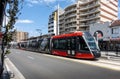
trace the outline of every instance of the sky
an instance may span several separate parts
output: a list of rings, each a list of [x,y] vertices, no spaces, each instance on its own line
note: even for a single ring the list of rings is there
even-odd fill
[[[74,0],[25,0],[24,3],[23,9],[21,11],[21,15],[20,15],[18,20],[15,25],[15,29],[19,30],[17,31],[21,31],[28,32],[29,33],[29,37],[41,35],[40,34],[36,29],[41,29],[42,34],[47,34],[48,32],[48,22],[49,18],[48,20],[50,14],[55,10],[57,9],[57,5],[59,2],[60,7],[63,8],[67,7],[69,5],[74,3],[76,1]]]
[[[64,9],[66,7],[69,5],[74,3],[76,1],[74,0],[25,0],[24,2],[23,9],[21,11],[21,15],[20,15],[18,20],[15,25],[15,29],[19,30],[17,31],[21,31],[28,32],[29,33],[29,37],[41,35],[40,34],[36,29],[41,29],[42,34],[47,34],[48,32],[48,22],[49,18],[48,20],[50,14],[55,10],[57,9],[57,5],[59,2],[60,7]],[[119,15],[119,19],[120,17],[120,11],[118,13]],[[119,11],[120,9],[120,4],[119,5]],[[119,2],[120,3],[120,0],[118,0]]]

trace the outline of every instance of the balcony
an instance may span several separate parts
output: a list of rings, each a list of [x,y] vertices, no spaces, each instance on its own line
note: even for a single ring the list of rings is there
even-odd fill
[[[62,22],[59,22],[59,25],[64,24],[63,20]]]
[[[81,7],[80,11],[88,10],[89,9],[100,6],[100,4],[101,3],[97,2],[92,5],[88,5],[84,7]]]
[[[52,23],[47,26],[50,27],[54,25],[54,23]]]
[[[63,16],[59,16],[59,19],[64,19],[64,14]]]
[[[66,24],[69,23],[76,22],[76,19],[73,19],[65,22]]]
[[[82,24],[80,24],[80,27],[88,27],[88,25]]]
[[[54,26],[50,26],[52,27],[48,27],[49,30],[54,29]]]
[[[59,18],[59,20],[64,20],[64,17],[60,17],[62,18]]]
[[[72,10],[65,11],[65,15],[66,14],[77,11],[76,7],[75,9],[70,9]]]
[[[77,13],[73,14],[72,14],[68,16],[65,16],[65,19],[69,19],[70,18],[78,16],[75,14]]]
[[[48,29],[49,32],[53,32],[55,30],[53,29]]]
[[[76,28],[76,25],[72,25],[68,26],[63,27],[66,29]]]
[[[84,0],[82,4],[80,5],[86,5],[92,2],[94,2],[94,0]]]
[[[81,16],[85,16],[96,13],[100,12],[99,9],[99,8],[95,9],[94,9],[90,11],[85,12],[81,12],[80,15]]]
[[[91,16],[84,18],[80,18],[81,23],[82,21],[86,21],[93,20],[99,18],[99,14]]]
[[[59,21],[59,25],[62,24],[66,23],[64,22],[66,21]]]

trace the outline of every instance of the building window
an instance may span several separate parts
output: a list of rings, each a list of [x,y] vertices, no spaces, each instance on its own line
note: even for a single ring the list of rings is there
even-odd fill
[[[111,30],[112,34],[118,34],[119,33],[119,29],[117,28],[112,28]]]

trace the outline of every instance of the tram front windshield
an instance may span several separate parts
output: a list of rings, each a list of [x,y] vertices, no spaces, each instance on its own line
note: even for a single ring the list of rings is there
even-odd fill
[[[98,49],[97,45],[94,38],[93,37],[89,32],[84,32],[84,34],[86,41],[88,44],[91,50],[95,50]]]

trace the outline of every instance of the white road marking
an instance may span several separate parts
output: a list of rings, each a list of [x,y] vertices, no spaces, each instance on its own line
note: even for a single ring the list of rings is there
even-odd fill
[[[97,66],[102,68],[111,69],[111,70],[120,71],[120,64],[116,62],[116,63],[113,62],[110,62],[109,64],[107,60],[105,64],[105,61],[99,60],[98,61],[78,60],[77,59],[71,59],[71,58],[60,57],[60,56],[53,56],[53,55],[43,54],[44,56],[53,57],[53,58],[64,59],[64,60],[74,61],[74,62],[83,63],[83,64],[88,64],[89,65]],[[104,63],[103,62],[104,62]],[[116,63],[117,63],[117,64]]]
[[[34,57],[30,56],[27,56],[28,58],[34,60]]]
[[[114,61],[108,60],[100,60],[97,62],[109,64],[116,65],[120,66],[120,63]]]
[[[12,72],[14,76],[12,77],[15,77],[11,79],[26,79],[22,74],[16,67],[9,59],[10,58],[6,58],[5,61],[5,65],[8,72]]]
[[[16,52],[14,53],[20,54],[20,52]]]

